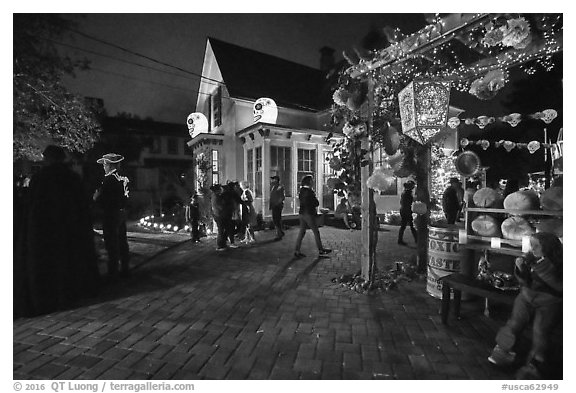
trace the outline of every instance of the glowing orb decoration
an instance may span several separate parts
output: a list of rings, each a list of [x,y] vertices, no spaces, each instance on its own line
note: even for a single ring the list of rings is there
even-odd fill
[[[402,132],[409,137],[422,144],[427,143],[446,127],[448,115],[450,91],[451,86],[450,82],[446,81],[414,80],[403,89],[398,95],[402,125]]]
[[[205,115],[201,113],[196,112],[190,114],[187,118],[187,124],[190,136],[193,138],[201,133],[208,133],[208,121]]]
[[[275,101],[269,98],[259,98],[254,104],[253,109],[254,119],[254,123],[259,122],[263,122],[267,123],[276,124],[278,113],[278,109]]]

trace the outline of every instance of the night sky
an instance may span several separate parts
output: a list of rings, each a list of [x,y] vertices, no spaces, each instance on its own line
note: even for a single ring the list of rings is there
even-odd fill
[[[392,26],[398,27],[405,33],[411,33],[426,25],[422,14],[225,14],[63,14],[77,23],[79,31],[92,38],[73,33],[65,43],[69,46],[58,45],[59,49],[75,59],[85,57],[90,60],[91,71],[77,71],[75,79],[67,78],[66,83],[72,91],[83,96],[103,98],[108,115],[115,115],[120,112],[127,112],[142,118],[150,117],[155,120],[178,123],[183,121],[195,108],[199,77],[189,73],[201,74],[206,42],[208,36],[319,69],[320,47],[327,46],[334,48],[336,60],[342,59],[342,51],[358,47],[363,37],[374,27]],[[114,47],[110,43],[131,52],[138,53],[190,72],[186,73],[177,69],[162,65]],[[162,71],[151,70],[148,66]]]

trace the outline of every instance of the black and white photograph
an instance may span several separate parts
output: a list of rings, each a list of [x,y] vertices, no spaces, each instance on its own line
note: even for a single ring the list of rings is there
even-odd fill
[[[12,72],[12,225],[3,236],[12,250],[13,268],[4,285],[12,302],[12,353],[6,352],[6,377],[10,391],[248,391],[291,390],[440,389],[447,391],[566,390],[570,381],[570,346],[564,350],[564,327],[570,328],[563,314],[564,12],[507,12],[417,13],[413,10],[534,10],[522,4],[429,4],[385,8],[384,4],[297,1],[292,8],[267,4],[163,4],[14,5],[5,22],[11,22]]]

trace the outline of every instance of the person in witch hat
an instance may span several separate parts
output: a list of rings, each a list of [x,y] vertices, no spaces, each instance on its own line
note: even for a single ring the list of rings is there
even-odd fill
[[[118,172],[119,164],[124,158],[123,156],[115,153],[109,153],[102,156],[97,162],[103,165],[105,175],[101,187],[94,194],[93,199],[101,204],[103,208],[103,235],[108,257],[107,271],[109,276],[113,278],[117,276],[119,272],[123,275],[128,275],[129,271],[129,250],[126,233],[127,203],[129,192],[128,187],[129,179],[125,176],[121,176]]]

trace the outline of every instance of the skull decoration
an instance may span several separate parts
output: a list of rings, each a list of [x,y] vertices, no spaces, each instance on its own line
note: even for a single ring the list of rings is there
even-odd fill
[[[487,140],[482,140],[481,139],[480,144],[483,150],[488,150],[486,149],[490,146],[490,142]]]
[[[516,143],[515,143],[511,141],[505,141],[503,144],[504,147],[507,152],[509,152],[514,148],[516,147]]]
[[[463,147],[469,146],[467,145],[471,142],[466,138],[462,138],[460,141],[460,145]]]
[[[208,121],[205,115],[201,113],[196,112],[190,114],[187,118],[187,124],[190,136],[193,138],[199,134],[208,132]]]
[[[540,142],[536,141],[532,141],[528,143],[527,148],[529,150],[530,154],[534,154],[540,147]]]
[[[496,120],[492,117],[484,116],[478,116],[476,120],[476,125],[481,129],[483,129],[486,125],[490,124]]]
[[[460,120],[458,117],[451,117],[448,121],[447,123],[450,128],[454,129],[458,127],[461,121]]]
[[[503,117],[502,120],[509,123],[512,127],[515,127],[520,123],[521,119],[521,115],[518,113],[513,113]]]
[[[557,116],[557,111],[556,111],[552,109],[547,109],[541,112],[542,113],[541,120],[543,120],[546,124],[550,124]]]
[[[275,124],[278,114],[278,110],[276,104],[273,99],[267,98],[259,98],[254,104],[253,108],[254,122],[263,122]]]

